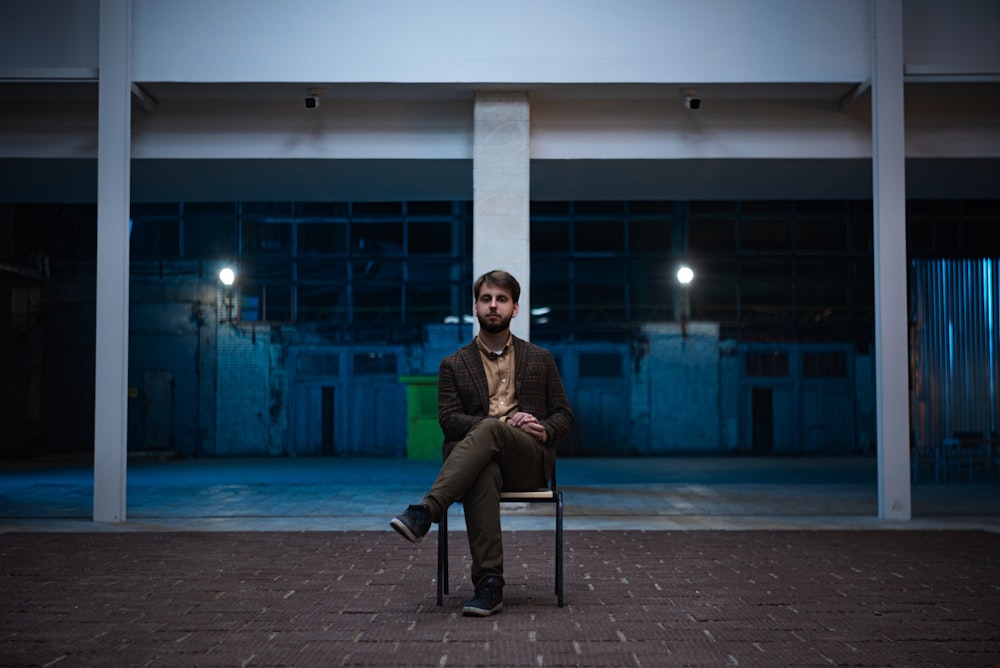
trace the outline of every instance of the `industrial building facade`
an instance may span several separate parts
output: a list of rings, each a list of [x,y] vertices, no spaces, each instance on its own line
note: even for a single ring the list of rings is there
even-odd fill
[[[778,453],[878,453],[884,469],[881,504],[907,513],[909,454],[930,449],[948,427],[922,419],[935,404],[916,382],[910,303],[924,262],[994,258],[1000,182],[998,10],[992,2],[672,1],[417,4],[406,2],[53,1],[8,3],[0,12],[0,221],[4,226],[2,335],[7,456],[97,449],[97,468],[120,481],[126,452],[168,452],[185,456],[408,455],[408,379],[433,377],[440,358],[471,337],[471,280],[495,266],[518,274],[525,286],[515,332],[553,349],[580,420],[563,454]],[[969,430],[991,431],[996,405],[993,396]],[[696,272],[690,286],[674,279],[681,263]],[[224,265],[237,274],[231,287],[218,280]],[[112,518],[124,511],[95,501]]]

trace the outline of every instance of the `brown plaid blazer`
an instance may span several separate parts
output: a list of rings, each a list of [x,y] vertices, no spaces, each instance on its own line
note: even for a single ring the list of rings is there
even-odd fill
[[[556,442],[567,435],[573,426],[574,418],[562,381],[553,357],[548,350],[513,336],[515,356],[515,391],[520,410],[534,415],[545,427],[549,437],[544,446],[546,450],[546,476],[550,479],[554,470]],[[443,455],[447,457],[454,445],[463,438],[474,425],[488,417],[489,399],[487,380],[477,344],[473,341],[442,360],[439,369],[438,397],[439,401],[439,422],[444,434]]]

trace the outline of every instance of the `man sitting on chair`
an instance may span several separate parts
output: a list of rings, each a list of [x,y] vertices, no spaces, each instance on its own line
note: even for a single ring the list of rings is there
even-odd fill
[[[499,505],[500,491],[532,491],[545,487],[554,472],[556,442],[568,434],[575,420],[551,352],[510,334],[510,322],[519,312],[520,283],[506,271],[493,270],[478,278],[473,285],[474,311],[481,327],[477,338],[442,361],[439,370],[439,421],[446,440],[443,447],[444,462],[435,482],[420,504],[412,505],[389,523],[396,531],[415,544],[423,539],[433,522],[438,522],[454,501],[463,501],[471,556],[474,597],[462,606],[466,616],[487,616],[502,609],[503,600],[503,554]]]

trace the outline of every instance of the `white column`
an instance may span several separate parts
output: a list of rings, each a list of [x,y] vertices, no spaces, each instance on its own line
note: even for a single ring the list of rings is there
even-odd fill
[[[908,303],[906,249],[902,0],[872,0],[873,67],[872,86],[874,247],[876,333],[875,340],[878,464],[879,518],[909,521],[911,513],[907,307]]]
[[[527,93],[481,92],[476,95],[474,117],[473,184],[474,194],[473,272],[475,277],[493,269],[503,269],[514,275],[521,285],[520,315],[512,321],[512,333],[527,340],[530,334],[530,192],[529,143],[530,113]]]
[[[131,0],[101,0],[100,7],[97,262],[96,326],[96,373],[93,520],[99,522],[124,522],[126,517],[127,401],[129,282],[130,144],[131,112],[130,108]]]

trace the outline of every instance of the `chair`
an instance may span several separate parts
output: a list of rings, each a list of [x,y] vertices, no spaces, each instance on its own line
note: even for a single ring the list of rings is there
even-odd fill
[[[516,492],[501,492],[500,502],[554,503],[556,507],[555,534],[555,590],[558,606],[562,608],[564,604],[563,581],[563,492],[557,488],[555,472],[548,487],[536,491]],[[448,593],[448,513],[446,509],[440,518],[438,530],[437,581],[437,605],[443,605],[443,596]]]

